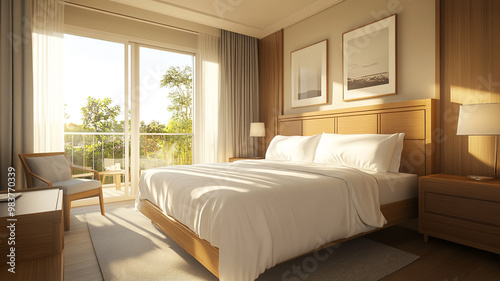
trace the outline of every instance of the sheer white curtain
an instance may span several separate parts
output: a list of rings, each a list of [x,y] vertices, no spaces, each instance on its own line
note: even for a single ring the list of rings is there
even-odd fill
[[[58,0],[33,0],[33,17],[32,21],[33,43],[33,60],[34,94],[33,98],[34,108],[33,112],[34,116],[34,151],[39,152],[60,151],[64,151],[64,112],[62,86],[62,71],[64,24],[64,6],[62,1]]]
[[[220,68],[219,64],[220,42],[220,38],[204,34],[199,34],[198,39],[198,52],[196,58],[196,83],[194,103],[193,145],[193,163],[197,164],[206,163],[226,162],[227,158],[225,154],[225,130],[223,121],[224,113],[224,106],[221,102],[219,82]]]

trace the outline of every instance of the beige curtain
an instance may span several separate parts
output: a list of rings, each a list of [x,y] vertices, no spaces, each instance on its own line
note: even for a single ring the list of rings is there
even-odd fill
[[[22,166],[18,157],[18,153],[28,153],[33,151],[33,141],[32,137],[33,125],[33,92],[31,22],[31,0],[1,0],[0,5],[0,93],[1,97],[0,110],[0,189],[5,190],[8,185],[8,167],[14,167],[16,171],[16,189],[23,187],[24,178]]]
[[[33,0],[33,19],[32,23],[33,41],[34,110],[34,152],[41,152],[64,151],[64,118],[63,94],[62,90],[63,82],[63,74],[62,70],[64,46],[63,44],[64,28],[64,3],[60,0]]]
[[[221,104],[221,95],[219,83],[220,67],[219,61],[220,49],[220,38],[204,34],[198,34],[198,50],[196,56],[196,75],[194,105],[193,140],[193,164],[199,164],[214,163],[227,161],[224,146],[225,142],[224,115],[224,108]]]
[[[221,54],[220,58],[221,64],[221,97],[225,104],[225,116],[226,140],[225,144],[227,157],[251,157],[257,155],[258,151],[257,142],[249,137],[250,123],[259,121],[258,96],[259,92],[258,81],[258,39],[251,37],[223,30],[221,32]]]

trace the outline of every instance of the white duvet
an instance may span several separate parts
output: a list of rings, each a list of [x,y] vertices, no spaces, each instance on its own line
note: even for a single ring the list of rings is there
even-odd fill
[[[380,210],[377,181],[373,176],[355,169],[310,163],[297,163],[262,160],[247,160],[231,163],[165,167],[146,170],[141,177],[135,206],[139,207],[140,199],[147,199],[158,206],[167,214],[175,218],[214,246],[219,248],[219,277],[221,281],[254,280],[267,269],[279,263],[312,250],[327,242],[348,237],[383,226],[386,222]]]

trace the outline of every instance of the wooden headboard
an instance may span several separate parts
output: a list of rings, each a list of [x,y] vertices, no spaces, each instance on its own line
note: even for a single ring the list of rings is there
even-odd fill
[[[380,134],[405,133],[404,145],[400,172],[414,173],[420,176],[437,173],[435,134],[436,130],[435,120],[438,100],[432,99],[409,101],[342,109],[278,116],[278,135],[301,135],[306,136],[324,133],[353,134]]]

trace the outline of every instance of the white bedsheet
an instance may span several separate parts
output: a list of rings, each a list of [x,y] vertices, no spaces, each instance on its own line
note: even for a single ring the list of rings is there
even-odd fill
[[[267,269],[279,263],[312,250],[327,242],[351,236],[378,227],[382,227],[386,222],[379,208],[379,198],[377,182],[374,176],[355,169],[309,163],[305,164],[264,160],[246,160],[232,163],[201,165],[164,167],[145,171],[141,177],[136,203],[139,208],[140,199],[147,199],[158,206],[167,214],[175,218],[214,246],[219,248],[219,277],[221,281],[254,280]]]
[[[385,173],[367,172],[374,176],[377,180],[379,189],[379,197],[380,205],[382,205],[404,200],[418,197],[418,177],[416,174],[400,173],[393,173],[391,172]]]

